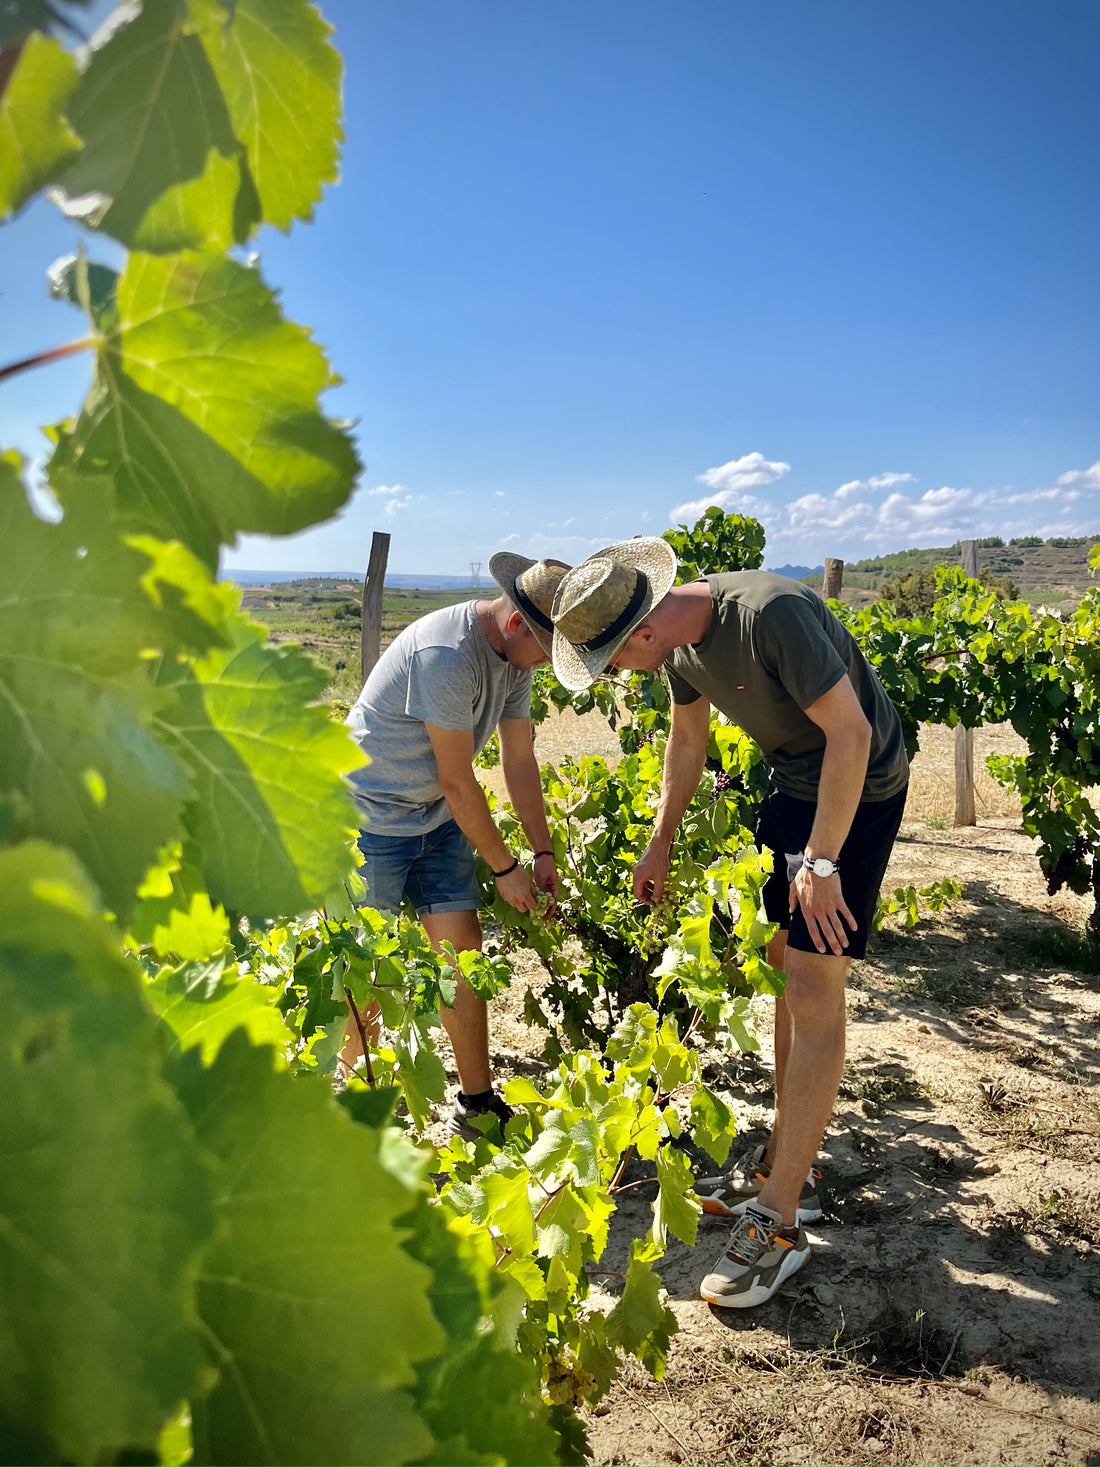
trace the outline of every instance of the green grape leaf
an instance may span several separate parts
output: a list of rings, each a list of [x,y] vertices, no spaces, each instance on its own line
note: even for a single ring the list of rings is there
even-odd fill
[[[542,1130],[522,1159],[532,1173],[544,1179],[550,1177],[568,1158],[572,1143],[566,1120],[562,1112],[554,1109],[545,1115]],[[522,1088],[532,1082],[520,1079],[509,1082],[505,1092],[514,1103],[519,1100]]]
[[[98,337],[94,385],[74,428],[61,430],[48,474],[54,491],[66,508],[78,498],[87,481],[109,473],[115,496],[115,517],[125,530],[181,541],[212,570],[216,567],[219,544],[232,542],[240,530],[286,535],[333,514],[348,498],[359,466],[348,432],[319,412],[318,396],[336,381],[323,353],[304,329],[286,321],[257,271],[228,258],[184,253],[166,257],[132,255],[117,286],[117,317]]]
[[[379,1164],[379,1133],[354,1123],[322,1088],[273,1070],[270,1050],[252,1049],[239,1032],[224,1044],[213,1066],[205,1069],[193,1049],[176,1064],[177,1085],[201,1143],[220,1163],[214,1184],[220,1228],[206,1251],[197,1291],[199,1312],[217,1382],[208,1394],[193,1401],[196,1460],[214,1463],[351,1463],[414,1460],[430,1447],[430,1436],[418,1419],[409,1392],[415,1383],[415,1364],[439,1353],[445,1339],[425,1297],[428,1271],[405,1254],[398,1221],[412,1202],[409,1192]]]
[[[619,1066],[624,1066],[635,1077],[643,1079],[650,1073],[657,1047],[656,1032],[657,1014],[648,1004],[636,1003],[630,1006],[617,1025],[606,1047],[607,1058]]]
[[[46,1433],[56,1444],[47,1461],[114,1461],[122,1448],[153,1447],[163,1421],[196,1384],[199,1366],[191,1288],[198,1250],[213,1228],[206,1167],[194,1144],[188,1120],[162,1076],[157,1026],[142,1004],[136,976],[118,954],[117,935],[97,911],[89,880],[69,853],[30,840],[0,853],[0,991],[5,1033],[0,1058],[0,1283],[0,1418],[29,1434]]]
[[[463,1237],[458,1226],[448,1224],[441,1209],[420,1203],[399,1221],[410,1231],[404,1249],[433,1273],[426,1296],[437,1319],[448,1334],[448,1349],[442,1357],[420,1365],[416,1407],[437,1438],[431,1452],[420,1459],[421,1464],[520,1463],[552,1462],[555,1454],[539,1396],[539,1383],[531,1361],[502,1346],[497,1331],[488,1334],[480,1329],[495,1281],[491,1249],[486,1250],[484,1234]],[[525,1264],[546,1293],[543,1278],[533,1258],[512,1261]]]
[[[185,908],[173,906],[164,914],[164,920],[154,926],[151,945],[161,957],[174,957],[184,962],[198,962],[222,952],[229,940],[229,921],[222,906],[213,906],[206,891],[198,891],[191,896]]]
[[[107,233],[135,251],[222,250],[246,238],[259,219],[259,207],[244,148],[235,135],[222,91],[204,48],[176,0],[158,0],[127,13],[103,43],[92,50],[90,61],[69,103],[69,120],[85,147],[57,176],[58,195],[65,212],[85,225]]]
[[[607,1341],[636,1356],[658,1380],[663,1375],[670,1339],[678,1328],[675,1315],[660,1299],[661,1284],[651,1265],[659,1250],[636,1238],[632,1244],[625,1285],[621,1297],[607,1317],[605,1328]]]
[[[221,956],[212,961],[187,963],[177,968],[165,968],[146,984],[146,997],[151,1007],[165,1021],[174,1039],[169,1051],[199,1047],[204,1063],[209,1064],[232,1032],[243,1027],[253,1045],[272,1044],[279,1055],[291,1038],[275,1002],[279,991],[249,978],[226,977]]]
[[[433,1451],[418,1460],[422,1467],[457,1467],[461,1464],[521,1464],[556,1462],[556,1443],[539,1396],[539,1380],[532,1361],[511,1350],[503,1350],[491,1335],[467,1336],[465,1346],[446,1358],[430,1387],[418,1396],[417,1405],[436,1438]]]
[[[446,1073],[427,1032],[427,1022],[410,1013],[395,1038],[394,1046],[398,1067],[395,1077],[401,1086],[410,1114],[417,1128],[422,1131],[431,1119],[431,1101],[442,1099],[446,1089]]]
[[[332,28],[306,0],[186,0],[224,97],[236,136],[244,143],[263,219],[287,231],[295,219],[310,219],[324,184],[338,181],[341,107],[342,58],[329,40]]]
[[[591,1116],[582,1115],[571,1128],[569,1135],[571,1145],[569,1161],[579,1187],[595,1186],[599,1180],[598,1154],[599,1134],[596,1122]]]
[[[349,843],[356,826],[354,807],[342,779],[362,758],[342,727],[329,720],[322,708],[306,706],[321,693],[327,675],[296,650],[265,645],[264,629],[238,613],[223,624],[228,646],[214,649],[190,666],[162,660],[156,680],[168,699],[157,714],[156,729],[166,746],[190,771],[193,794],[184,819],[199,852],[210,896],[230,909],[272,916],[305,911],[341,881],[350,864]]]
[[[19,478],[17,457],[0,455],[0,541],[6,549],[0,584],[0,793],[19,792],[25,801],[22,833],[70,846],[83,862],[116,914],[127,914],[142,876],[165,844],[182,833],[180,818],[189,783],[185,765],[158,741],[151,727],[157,697],[139,657],[146,646],[165,642],[166,630],[140,581],[148,559],[113,539],[101,485],[92,486],[80,509],[55,526],[41,522],[30,511]]]
[[[74,59],[56,42],[35,31],[29,35],[0,99],[0,221],[9,218],[37,189],[47,182],[58,165],[80,148],[80,141],[66,120],[64,109],[79,77]]]
[[[690,1127],[694,1142],[705,1150],[719,1166],[724,1165],[736,1130],[732,1111],[706,1086],[698,1082],[690,1099]]]
[[[654,1220],[651,1235],[655,1243],[663,1247],[668,1230],[690,1246],[694,1246],[701,1206],[693,1191],[694,1180],[689,1161],[684,1151],[665,1145],[657,1154],[656,1161],[659,1190],[653,1205]]]
[[[534,1219],[528,1192],[529,1173],[525,1167],[519,1166],[502,1155],[497,1160],[496,1167],[485,1169],[478,1178],[482,1199],[475,1219],[498,1229],[504,1241],[515,1253],[526,1254],[533,1249],[535,1237]]]
[[[607,1394],[619,1373],[619,1358],[614,1347],[606,1342],[606,1318],[601,1314],[595,1313],[581,1322],[577,1353],[580,1366],[593,1377],[594,1389],[588,1401],[593,1404]]]

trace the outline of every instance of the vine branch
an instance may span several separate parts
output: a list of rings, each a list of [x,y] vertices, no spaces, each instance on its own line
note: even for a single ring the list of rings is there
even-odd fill
[[[7,365],[0,368],[0,382],[21,372],[26,371],[95,347],[97,338],[87,337],[63,345]],[[2,95],[2,77],[0,77],[0,95]]]

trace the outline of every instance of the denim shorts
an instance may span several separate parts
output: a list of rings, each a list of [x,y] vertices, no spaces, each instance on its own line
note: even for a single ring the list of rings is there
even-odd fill
[[[477,861],[473,849],[454,821],[449,820],[423,835],[399,836],[361,831],[357,846],[364,860],[358,871],[367,886],[366,904],[378,910],[398,912],[406,895],[419,916],[428,913],[477,911],[481,904],[481,892],[477,877]]]
[[[875,911],[878,894],[904,811],[907,789],[881,802],[860,802],[837,860],[844,901],[858,924],[853,933],[844,918],[839,919],[850,941],[842,956],[863,958]],[[809,953],[817,953],[800,908],[789,913],[789,885],[799,869],[816,814],[816,805],[773,790],[766,798],[760,812],[756,834],[757,844],[769,847],[774,852],[774,869],[763,890],[763,901],[769,922],[778,922],[782,931],[789,928],[788,946]]]

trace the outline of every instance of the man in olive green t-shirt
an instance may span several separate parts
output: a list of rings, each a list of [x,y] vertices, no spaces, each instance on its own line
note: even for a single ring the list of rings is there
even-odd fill
[[[822,1216],[813,1164],[835,1101],[844,1062],[846,976],[852,957],[862,956],[879,889],[904,808],[909,770],[899,716],[855,641],[816,594],[798,582],[757,570],[716,575],[675,587],[676,558],[664,540],[642,537],[606,547],[563,578],[553,607],[555,673],[568,688],[584,689],[608,667],[668,672],[673,701],[660,800],[650,843],[634,867],[634,895],[649,904],[663,897],[676,829],[697,788],[705,763],[712,703],[759,742],[773,786],[762,807],[756,842],[773,850],[775,869],[763,893],[767,916],[781,927],[769,945],[768,960],[787,974],[785,994],[775,1002],[775,1119],[768,1143],[740,1157],[729,1176],[701,1181],[696,1186],[705,1211],[739,1218],[726,1250],[699,1287],[704,1299],[725,1307],[748,1307],[766,1301],[810,1256],[802,1224]]]

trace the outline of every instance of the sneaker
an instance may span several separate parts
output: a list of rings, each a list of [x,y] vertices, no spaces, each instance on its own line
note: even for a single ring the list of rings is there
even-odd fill
[[[701,1298],[719,1307],[746,1308],[756,1306],[770,1299],[784,1281],[802,1268],[810,1258],[810,1246],[802,1227],[783,1228],[781,1215],[759,1203],[746,1208],[732,1233],[726,1250],[700,1285]]]
[[[486,1133],[470,1123],[470,1119],[483,1116],[495,1117],[499,1123],[502,1139],[506,1123],[516,1113],[494,1090],[470,1097],[459,1091],[455,1099],[446,1127],[448,1138],[459,1136],[473,1143]]]
[[[704,1212],[727,1217],[742,1214],[749,1203],[758,1196],[770,1174],[770,1168],[763,1159],[766,1148],[761,1145],[742,1154],[727,1175],[700,1179],[695,1184],[695,1190]],[[823,1214],[819,1187],[821,1172],[815,1167],[811,1167],[799,1198],[796,1221],[800,1224],[819,1220]]]

